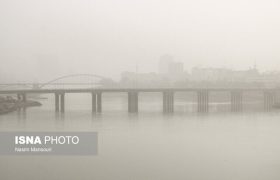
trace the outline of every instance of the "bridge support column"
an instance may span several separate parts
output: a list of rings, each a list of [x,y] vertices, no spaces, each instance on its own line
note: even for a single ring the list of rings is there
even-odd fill
[[[231,111],[236,112],[243,110],[242,109],[242,92],[240,91],[231,91]]]
[[[17,100],[21,100],[21,94],[17,94]]]
[[[64,113],[65,109],[65,93],[55,93],[55,111],[57,112],[61,111],[60,112]]]
[[[26,99],[26,94],[24,93],[20,93],[22,94],[17,94],[17,98],[19,102],[20,101],[24,103],[26,102],[27,98]],[[23,110],[25,113],[26,108],[24,104],[23,107],[20,107],[19,110]]]
[[[97,112],[100,113],[102,112],[102,94],[103,93],[99,92],[97,94]]]
[[[97,112],[97,94],[93,92],[92,93],[92,112],[95,113]]]
[[[26,93],[22,94],[22,101],[25,102],[26,102],[26,94],[24,94]]]
[[[65,93],[61,93],[60,96],[60,112],[64,113],[65,109]]]
[[[22,101],[25,103],[27,99],[26,96],[26,94],[24,92],[22,95]],[[26,106],[23,106],[23,111],[26,111]]]
[[[131,113],[137,113],[138,111],[138,92],[128,92],[128,112]]]
[[[209,108],[209,95],[208,91],[204,90],[200,90],[202,91],[197,91],[197,107],[198,112],[208,112]]]
[[[173,113],[174,111],[174,92],[163,92],[163,112],[166,113]]]
[[[17,99],[21,101],[26,102],[26,94],[24,93],[20,94],[17,94]]]
[[[270,91],[265,91],[264,94],[264,108],[266,111],[270,111],[272,108],[275,102],[275,93]]]
[[[59,112],[59,94],[57,93],[55,93],[55,111],[58,112]]]

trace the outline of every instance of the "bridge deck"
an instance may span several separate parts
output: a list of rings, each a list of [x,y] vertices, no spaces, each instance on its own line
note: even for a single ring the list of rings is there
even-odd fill
[[[83,88],[81,89],[24,89],[18,90],[20,89],[14,90],[0,90],[0,94],[10,94],[35,93],[40,94],[61,93],[82,93],[103,92],[112,92],[110,93],[117,92],[163,92],[167,91],[178,92],[191,92],[204,91],[213,92],[226,91],[224,92],[233,91],[257,91],[261,92],[266,91],[279,91],[280,89],[272,88]]]

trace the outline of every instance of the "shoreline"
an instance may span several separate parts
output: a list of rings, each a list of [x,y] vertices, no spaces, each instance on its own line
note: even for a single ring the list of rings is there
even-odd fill
[[[0,115],[10,113],[22,108],[33,107],[37,106],[41,106],[42,104],[40,102],[31,100],[27,100],[25,101],[13,99],[12,97],[0,97]]]

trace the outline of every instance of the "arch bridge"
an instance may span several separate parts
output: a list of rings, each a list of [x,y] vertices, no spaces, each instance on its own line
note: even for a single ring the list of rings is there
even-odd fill
[[[57,89],[78,88],[94,88],[107,86],[111,86],[113,85],[113,81],[109,78],[102,76],[94,74],[68,74],[70,75],[66,75],[55,78],[46,82],[40,83],[4,83],[0,84],[0,88],[1,90],[12,89]]]

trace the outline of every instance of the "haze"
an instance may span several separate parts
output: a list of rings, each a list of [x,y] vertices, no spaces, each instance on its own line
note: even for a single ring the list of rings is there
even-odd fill
[[[157,71],[157,64],[160,56],[164,54],[170,54],[174,56],[175,60],[184,62],[186,71],[195,66],[224,67],[238,69],[246,69],[252,67],[255,61],[260,71],[280,70],[280,56],[279,52],[280,38],[280,2],[276,0],[188,0],[84,0],[50,0],[46,1],[38,0],[0,0],[0,70],[1,80],[30,81],[42,81],[70,73],[92,73],[114,78],[118,78],[121,71],[135,71],[137,65],[139,72]]]

